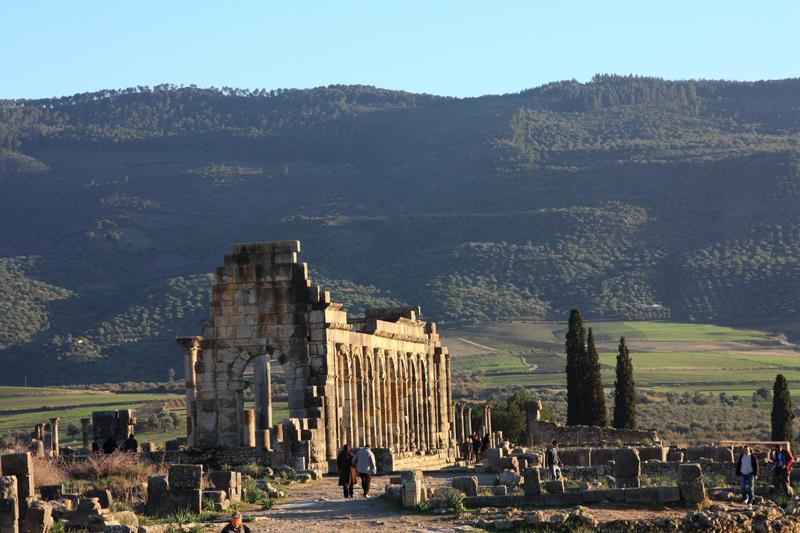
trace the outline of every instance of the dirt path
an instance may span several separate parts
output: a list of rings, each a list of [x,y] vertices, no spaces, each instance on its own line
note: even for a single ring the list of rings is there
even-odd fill
[[[264,513],[259,513],[255,522],[249,524],[254,533],[278,532],[282,533],[299,532],[325,532],[329,531],[358,532],[364,531],[375,532],[391,531],[396,532],[451,532],[467,530],[454,514],[441,515],[412,513],[404,510],[397,504],[380,497],[388,480],[387,475],[373,478],[370,498],[362,498],[360,487],[356,486],[356,498],[344,500],[336,478],[326,477],[320,481],[303,484],[294,484],[289,489],[289,496]]]

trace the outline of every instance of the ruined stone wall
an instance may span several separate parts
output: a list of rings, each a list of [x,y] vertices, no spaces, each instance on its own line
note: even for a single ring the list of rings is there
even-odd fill
[[[627,430],[608,427],[584,426],[563,426],[550,422],[529,419],[527,429],[529,447],[544,446],[556,439],[561,447],[614,447],[624,445],[639,445],[647,443],[654,444],[661,443],[657,433],[653,430]]]
[[[340,305],[331,302],[330,295],[310,282],[307,265],[298,261],[299,241],[269,243],[237,244],[217,272],[212,294],[211,319],[203,324],[201,336],[178,339],[187,354],[187,412],[190,447],[205,448],[254,446],[248,425],[252,417],[243,413],[243,373],[250,359],[267,354],[282,364],[287,385],[290,416],[297,435],[287,436],[304,443],[309,463],[332,461],[342,443],[386,448],[396,453],[433,450],[451,447],[450,357],[441,344],[435,325],[418,320],[419,309],[409,308],[369,311],[359,320],[350,319]]]

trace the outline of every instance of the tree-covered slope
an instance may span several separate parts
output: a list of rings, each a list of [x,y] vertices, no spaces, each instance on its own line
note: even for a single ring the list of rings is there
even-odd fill
[[[747,83],[599,76],[590,83],[560,82],[509,95],[456,100],[352,85],[305,90],[253,91],[165,86],[83,94],[64,98],[0,102],[0,339],[1,383],[14,384],[26,373],[30,383],[156,378],[183,367],[173,337],[198,332],[198,321],[207,315],[211,273],[234,242],[298,238],[316,279],[355,311],[366,305],[420,304],[429,319],[452,323],[531,317],[561,318],[578,305],[587,317],[777,323],[796,316],[800,307],[800,79]]]

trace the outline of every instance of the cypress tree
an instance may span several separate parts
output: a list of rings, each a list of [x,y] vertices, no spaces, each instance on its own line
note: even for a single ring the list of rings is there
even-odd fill
[[[567,401],[567,425],[576,425],[580,423],[581,417],[581,411],[580,407],[581,401],[581,391],[580,366],[585,354],[585,347],[584,342],[585,332],[580,311],[573,309],[570,313],[565,345],[566,353]]]
[[[605,426],[607,423],[607,416],[604,391],[603,389],[599,356],[595,346],[592,328],[588,328],[588,333],[587,346],[581,370],[582,372],[583,411],[584,415],[582,423],[585,425],[598,426]]]
[[[791,399],[786,380],[782,373],[776,376],[773,392],[773,407],[771,415],[771,440],[776,441],[792,441],[793,435],[792,419],[794,418],[792,407]]]
[[[616,366],[615,398],[614,411],[614,419],[613,424],[615,428],[624,429],[636,429],[636,413],[635,390],[633,376],[633,367],[628,348],[625,341],[624,337],[620,337]]]

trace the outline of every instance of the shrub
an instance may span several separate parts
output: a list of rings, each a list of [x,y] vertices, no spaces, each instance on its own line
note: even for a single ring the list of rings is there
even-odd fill
[[[455,489],[451,489],[446,492],[445,496],[445,500],[447,507],[456,512],[465,512],[466,508],[464,504],[464,495],[459,491]]]

